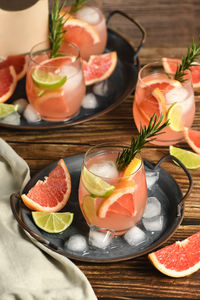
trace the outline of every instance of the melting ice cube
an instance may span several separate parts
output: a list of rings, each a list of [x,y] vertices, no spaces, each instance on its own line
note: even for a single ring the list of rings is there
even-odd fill
[[[34,109],[32,105],[28,104],[25,109],[23,114],[24,118],[28,121],[27,122],[31,123],[33,122],[37,122],[41,120],[41,117],[39,113]]]
[[[157,216],[153,218],[143,218],[142,221],[144,226],[147,231],[153,231],[151,232],[157,231],[161,231],[163,227],[164,219],[164,217],[162,216]]]
[[[19,125],[20,123],[20,114],[17,112],[13,112],[13,113],[5,117],[0,119],[0,122],[3,123],[13,125]]]
[[[100,163],[95,163],[90,166],[89,169],[91,172],[99,176],[106,178],[114,178],[118,177],[118,171],[116,165],[113,161],[104,161]]]
[[[97,95],[102,96],[106,95],[108,91],[108,81],[102,81],[97,83],[96,83],[93,88],[93,92]]]
[[[72,251],[81,252],[86,251],[88,247],[85,237],[79,234],[74,234],[76,235],[72,235],[65,244],[65,247]]]
[[[105,249],[110,244],[112,240],[112,236],[110,232],[105,232],[107,233],[100,232],[94,229],[90,229],[89,236],[89,244],[93,246],[101,249]]]
[[[158,181],[159,177],[159,171],[153,170],[145,170],[146,179],[147,183],[147,188],[150,189],[152,188],[154,184]]]
[[[128,244],[132,246],[136,246],[140,244],[146,240],[146,235],[143,230],[142,231],[139,227],[135,226],[133,227],[129,230],[129,231],[125,233],[124,238]]]
[[[170,105],[176,102],[181,102],[185,100],[188,94],[187,90],[184,87],[180,86],[181,87],[176,87],[172,89],[168,92],[166,93],[165,98],[166,96],[166,101],[169,106],[172,106]]]
[[[148,199],[144,214],[143,213],[143,218],[152,218],[156,216],[159,216],[161,212],[161,204],[159,200],[155,197],[148,197]]]
[[[76,12],[75,16],[79,19],[84,21],[90,24],[94,25],[98,23],[100,19],[100,17],[98,13],[95,9],[96,8],[88,7],[84,7],[80,9]]]
[[[89,93],[87,94],[86,94],[82,102],[82,107],[86,109],[95,109],[97,106],[98,105],[97,100],[94,94],[93,93]]]
[[[16,110],[20,113],[23,113],[25,109],[28,104],[27,100],[23,98],[18,98],[20,99],[16,99],[15,102],[14,100],[12,104],[18,105],[18,109]]]

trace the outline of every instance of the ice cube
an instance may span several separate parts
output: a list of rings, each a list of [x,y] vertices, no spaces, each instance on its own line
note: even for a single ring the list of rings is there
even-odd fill
[[[156,216],[159,216],[161,212],[161,204],[159,200],[155,197],[148,197],[148,199],[144,214],[143,213],[143,218],[152,218]]]
[[[177,86],[179,87],[176,87],[172,89],[168,92],[166,94],[166,96],[165,94],[167,104],[170,105],[174,103],[175,102],[180,102],[185,100],[188,94],[187,90],[183,87],[181,86]]]
[[[87,94],[86,94],[82,102],[82,107],[86,109],[95,109],[97,106],[98,105],[97,100],[94,94],[93,93],[89,93]]]
[[[79,234],[74,234],[76,235],[72,235],[65,244],[64,246],[68,249],[72,251],[78,252],[82,252],[86,250],[87,250],[88,247],[87,242],[85,237]]]
[[[150,171],[151,170],[145,170],[146,179],[147,183],[147,188],[150,189],[152,188],[154,184],[158,181],[159,177],[159,171],[154,170]]]
[[[63,69],[60,71],[59,75],[67,76],[67,80],[65,85],[67,90],[72,90],[76,88],[80,85],[82,80],[83,80],[83,74],[81,70],[79,71],[75,66],[69,65],[65,65],[61,68]]]
[[[163,227],[164,219],[164,217],[162,216],[157,216],[153,218],[143,218],[142,221],[144,226],[147,231],[153,231],[151,232],[157,231],[161,231]]]
[[[15,102],[14,100],[12,104],[17,105],[18,105],[18,109],[16,110],[20,113],[23,113],[25,109],[28,104],[27,100],[23,98],[18,98],[20,99],[16,99]]]
[[[5,117],[0,119],[0,122],[3,123],[13,125],[20,125],[20,114],[17,112],[13,112],[13,113]]]
[[[32,105],[28,104],[25,109],[23,114],[24,118],[28,121],[27,122],[31,123],[33,122],[37,122],[41,120],[41,117],[39,113],[34,109]]]
[[[102,81],[97,83],[96,83],[93,88],[93,92],[97,95],[102,96],[106,95],[108,91],[108,81]]]
[[[112,235],[108,230],[106,233],[98,231],[94,229],[90,229],[89,236],[89,244],[93,246],[98,248],[103,249],[107,248],[110,243],[111,243],[112,239]]]
[[[90,24],[93,25],[97,24],[100,20],[100,16],[95,8],[91,7],[84,7],[82,8],[81,8],[77,11],[75,15],[76,17],[77,18]]]
[[[135,226],[133,227],[129,230],[129,231],[125,233],[124,238],[128,244],[132,246],[136,246],[140,244],[146,240],[147,239],[146,235],[143,230],[142,231],[139,227]]]
[[[115,162],[111,161],[103,161],[100,163],[95,163],[90,166],[89,169],[91,172],[99,176],[106,178],[117,178],[119,173],[118,172]]]

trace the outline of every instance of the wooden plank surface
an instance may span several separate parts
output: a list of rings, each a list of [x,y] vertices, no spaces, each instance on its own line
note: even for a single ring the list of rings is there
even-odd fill
[[[56,130],[38,131],[25,131],[0,128],[0,136],[8,142],[18,154],[26,160],[30,167],[32,175],[49,164],[60,158],[84,152],[92,145],[106,141],[113,141],[130,142],[132,135],[136,136],[137,132],[132,115],[132,105],[134,96],[130,95],[124,102],[112,111],[95,119],[70,128]],[[85,274],[91,283],[97,296],[128,300],[133,299],[143,300],[168,299],[200,299],[200,270],[189,277],[176,279],[170,278],[159,273],[148,260],[147,255],[123,262],[103,264],[75,262]],[[130,0],[125,2],[121,0],[103,0],[105,14],[117,8],[124,11],[141,22],[147,31],[148,35],[146,43],[139,56],[141,65],[159,57],[180,57],[186,53],[186,48],[191,42],[191,36],[197,38],[200,26],[200,5],[199,1],[191,0],[160,1]],[[193,190],[186,202],[184,219],[181,225],[171,238],[162,245],[164,246],[183,239],[200,230],[200,169],[191,170],[194,183]],[[172,163],[168,162],[162,165],[179,183],[184,194],[187,189],[188,181],[183,171]],[[161,157],[169,152],[168,147],[159,147],[149,144],[142,152],[144,158],[154,162],[158,161]],[[132,30],[132,25],[125,24],[125,20],[115,20],[113,26],[120,30],[124,31],[132,41],[131,33],[137,44],[139,34]],[[196,112],[193,128],[200,130],[200,92],[195,92]],[[190,149],[184,141],[176,145],[185,149]]]

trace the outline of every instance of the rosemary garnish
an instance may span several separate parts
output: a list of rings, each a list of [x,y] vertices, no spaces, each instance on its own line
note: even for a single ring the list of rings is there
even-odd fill
[[[192,42],[192,48],[188,47],[188,51],[186,57],[182,57],[182,63],[179,65],[177,65],[176,73],[175,74],[174,79],[180,81],[180,82],[184,82],[186,80],[183,78],[185,74],[185,70],[190,70],[191,65],[193,64],[195,60],[200,54],[200,39],[198,45],[195,44],[194,39]]]
[[[88,0],[75,0],[74,4],[72,4],[70,9],[70,13],[74,13],[78,11],[81,7],[85,5]]]
[[[162,130],[168,125],[169,121],[170,120],[168,120],[161,125],[164,117],[162,113],[161,116],[159,120],[157,122],[157,116],[155,113],[150,119],[148,127],[145,126],[141,127],[139,134],[136,139],[132,137],[130,148],[127,148],[123,149],[122,153],[118,155],[116,162],[117,167],[119,171],[120,171],[124,170],[135,156],[137,153],[141,152],[141,149],[144,148],[147,143],[152,141],[153,139],[154,141],[154,137],[160,134],[162,134],[161,130]]]
[[[55,0],[52,8],[51,15],[51,27],[49,37],[51,45],[51,58],[54,57],[59,56],[59,49],[62,43],[66,30],[63,29],[63,27],[65,23],[67,20],[65,16],[68,12],[65,13],[61,15],[62,14],[60,14],[65,5],[65,0],[63,2],[61,6],[60,1],[61,0]]]

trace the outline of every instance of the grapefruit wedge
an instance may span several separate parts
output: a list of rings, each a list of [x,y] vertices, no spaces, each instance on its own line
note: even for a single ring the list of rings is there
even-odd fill
[[[29,209],[44,212],[56,212],[62,209],[66,204],[69,198],[71,191],[71,178],[69,172],[65,163],[63,159],[60,159],[57,165],[50,173],[48,177],[45,177],[45,181],[38,180],[36,184],[31,188],[27,194],[22,194],[21,197],[24,203]]]
[[[165,71],[168,73],[174,74],[176,71],[177,65],[180,65],[182,61],[179,59],[173,59],[164,57],[163,59],[162,57],[162,63]],[[194,65],[190,67],[192,77],[193,87],[194,88],[199,88],[200,86],[200,64],[199,64]]]
[[[9,56],[2,58],[4,59],[0,61],[0,69],[2,69],[6,67],[13,66],[15,70],[17,76],[17,80],[19,80],[25,76],[27,70],[28,64],[28,56],[24,55],[18,55],[14,56]]]
[[[87,62],[83,60],[83,65],[84,75],[86,86],[91,85],[97,82],[107,79],[113,72],[116,66],[117,62],[117,54],[114,50],[113,52],[106,53],[98,55],[94,55],[90,56],[90,58],[88,62]]]
[[[10,66],[0,69],[0,103],[7,101],[12,95],[14,93],[17,83],[17,76],[15,70],[13,66]]]
[[[148,255],[148,257],[154,266],[162,273],[171,277],[182,277],[190,275],[200,269],[200,232],[197,232],[186,239],[182,241],[178,241],[174,243]]]
[[[184,133],[185,139],[190,147],[197,153],[200,154],[200,132],[186,127],[184,129]]]

